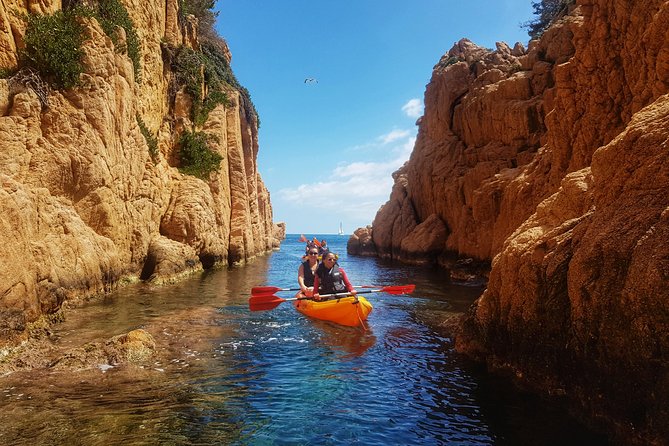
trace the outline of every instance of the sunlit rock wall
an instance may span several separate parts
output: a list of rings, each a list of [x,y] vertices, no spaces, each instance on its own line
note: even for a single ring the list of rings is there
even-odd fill
[[[380,209],[370,230],[376,255],[411,262],[440,262],[463,257],[492,262],[488,287],[468,315],[457,338],[457,350],[487,362],[493,368],[506,370],[546,394],[566,396],[576,410],[602,425],[622,444],[667,444],[669,440],[669,268],[669,166],[669,2],[656,0],[634,1],[580,0],[527,49],[499,44],[492,53],[465,40],[458,42],[438,63],[425,93],[425,114],[419,121],[419,135],[410,161],[396,173],[390,200]],[[446,232],[441,251],[434,249]]]
[[[190,15],[182,27],[177,20],[178,1],[124,1],[141,42],[141,80],[135,79],[131,60],[111,42],[95,19],[85,19],[85,73],[81,75],[81,85],[70,90],[50,92],[48,107],[43,107],[35,92],[0,79],[0,182],[1,224],[0,277],[0,344],[21,338],[32,321],[58,310],[65,300],[110,291],[122,280],[139,278],[163,281],[216,265],[241,264],[278,246],[269,194],[260,177],[256,162],[258,151],[257,123],[235,89],[228,90],[230,105],[214,108],[202,130],[213,136],[212,147],[224,157],[219,170],[206,181],[178,172],[177,142],[181,131],[191,126],[189,103],[181,91],[171,105],[167,91],[173,74],[164,60],[160,42],[197,48],[196,20]],[[10,2],[0,6],[0,68],[15,68],[26,25],[15,12],[51,12],[61,8],[60,2]],[[136,121],[139,115],[159,141],[159,155],[154,161]]]
[[[669,106],[667,69],[669,65],[669,3],[660,1],[620,2],[583,2],[572,14],[574,56],[556,68],[552,110],[546,116],[545,144],[523,178],[509,184],[521,198],[532,188],[551,192],[505,240],[493,262],[489,286],[466,321],[457,349],[485,359],[493,366],[511,369],[547,393],[565,392],[595,419],[604,419],[616,437],[629,444],[665,444],[669,439],[669,414],[664,403],[669,397],[669,252],[667,244],[669,205]]]

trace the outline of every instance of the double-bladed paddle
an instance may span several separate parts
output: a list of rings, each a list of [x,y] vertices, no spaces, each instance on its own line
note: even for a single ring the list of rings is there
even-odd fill
[[[256,286],[251,289],[252,296],[259,295],[271,295],[277,292],[286,291],[298,291],[302,288],[282,288],[271,286]],[[357,285],[353,288],[379,288],[378,286],[370,285]]]
[[[270,310],[287,301],[304,300],[313,300],[313,297],[291,298],[282,298],[275,295],[267,294],[257,294],[251,296],[249,300],[249,307],[251,311],[261,311]],[[410,284],[412,285],[392,286],[388,286],[377,289],[360,291],[356,294],[363,294],[381,292],[398,295],[404,294],[408,294],[414,291],[416,285]],[[320,295],[321,298],[341,298],[353,295],[347,292],[340,293]]]

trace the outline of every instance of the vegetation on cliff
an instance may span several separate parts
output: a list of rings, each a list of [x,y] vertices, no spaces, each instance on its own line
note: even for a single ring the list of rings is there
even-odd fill
[[[528,29],[528,34],[531,39],[539,38],[548,27],[557,19],[564,16],[568,11],[569,6],[574,4],[576,0],[542,0],[533,2],[532,5],[536,19],[526,22],[523,26]]]
[[[251,99],[250,94],[246,88],[241,85],[235,76],[227,60],[217,44],[213,41],[205,41],[202,45],[202,53],[211,64],[211,68],[215,71],[217,77],[223,82],[239,91],[240,93],[247,119],[252,122],[255,117],[258,129],[260,127],[260,119],[257,111]]]
[[[82,61],[83,53],[82,46],[85,40],[84,29],[79,19],[81,17],[93,17],[98,21],[105,32],[112,40],[118,52],[126,51],[133,64],[133,68],[136,80],[140,81],[140,57],[139,40],[132,21],[125,6],[118,0],[101,0],[93,6],[85,6],[72,2],[63,9],[51,15],[31,14],[25,16],[27,26],[24,38],[25,48],[21,54],[21,65],[33,68],[49,83],[57,89],[67,89],[78,85],[80,75],[85,70]],[[125,45],[121,42],[117,27],[125,30]]]
[[[219,105],[231,106],[226,90],[235,89],[240,92],[241,101],[248,120],[259,122],[256,110],[251,101],[247,90],[239,84],[219,46],[212,41],[206,41],[201,46],[201,52],[184,46],[167,52],[173,54],[172,67],[175,74],[175,86],[171,89],[184,88],[192,100],[191,119],[195,127],[201,127],[207,120],[210,112]],[[179,157],[181,161],[181,172],[206,179],[210,173],[218,168],[221,158],[218,154],[209,148],[209,139],[204,132],[184,131],[179,141]]]
[[[218,104],[229,105],[230,103],[227,94],[223,91],[224,85],[212,61],[201,52],[182,46],[177,49],[175,58],[172,65],[175,73],[177,86],[184,87],[192,99],[191,119],[195,125],[200,126],[207,120],[209,112],[213,110]]]
[[[200,50],[183,53],[183,49],[179,49],[176,62],[177,76],[187,80],[187,90],[193,98],[200,101],[193,113],[194,122],[198,125],[205,120],[208,113],[218,103],[224,103],[221,97],[202,98],[200,85],[205,84],[208,90],[220,89],[224,83],[240,92],[246,116],[249,121],[255,119],[259,128],[260,122],[259,116],[247,89],[240,84],[233,73],[226,57],[220,48],[224,40],[216,31],[214,27],[218,12],[214,11],[216,0],[179,0],[179,22],[184,28],[187,15],[194,15],[198,21],[198,37],[200,41]],[[203,80],[195,70],[199,70],[200,66],[204,66]]]
[[[175,100],[177,91],[183,89],[192,100],[190,117],[194,128],[190,130],[185,130],[178,142],[181,172],[206,179],[210,173],[218,168],[222,159],[219,154],[212,150],[209,145],[212,138],[205,133],[196,130],[204,125],[212,111],[219,105],[231,106],[230,91],[236,90],[240,93],[241,108],[245,113],[248,121],[259,123],[258,115],[247,90],[238,82],[231,69],[226,55],[227,47],[223,38],[218,35],[213,26],[218,13],[213,10],[216,0],[180,0],[178,18],[180,26],[185,29],[188,15],[193,15],[198,21],[198,38],[200,42],[199,48],[192,48],[182,45],[177,47],[164,43],[163,54],[174,75],[170,91],[171,101]]]
[[[63,9],[51,15],[29,14],[24,16],[27,23],[24,48],[20,63],[32,71],[20,70],[21,76],[14,75],[14,70],[2,69],[3,77],[15,76],[14,81],[33,89],[40,97],[44,106],[48,105],[48,85],[61,90],[78,86],[80,75],[84,72],[82,46],[86,38],[81,17],[95,18],[114,44],[116,51],[126,53],[133,63],[134,78],[139,81],[141,72],[139,39],[128,11],[119,0],[100,0],[96,3],[84,5],[78,0],[64,2]],[[170,48],[171,57],[169,63],[175,75],[174,93],[177,88],[184,88],[192,99],[191,120],[196,128],[204,125],[211,111],[219,105],[231,106],[228,92],[233,89],[240,92],[241,107],[249,121],[255,120],[259,127],[259,118],[248,91],[238,81],[232,71],[225,53],[225,43],[213,28],[218,12],[213,11],[215,0],[179,0],[179,22],[183,30],[186,26],[186,17],[191,14],[198,19],[198,36],[201,42],[200,48],[194,49],[183,46]],[[208,153],[203,152],[208,146],[206,137],[193,129],[178,140],[182,171],[204,178],[219,165],[220,159],[214,152]],[[138,114],[137,121],[154,161],[158,155],[157,140]]]
[[[179,10],[178,19],[181,26],[185,26],[186,18],[189,14],[195,16],[198,20],[198,36],[201,41],[212,39],[214,40],[220,38],[214,28],[215,22],[219,12],[213,10],[217,0],[178,0]]]
[[[208,142],[211,140],[212,136],[202,132],[192,132],[185,130],[182,134],[179,141],[179,155],[182,165],[180,171],[187,174],[195,176],[202,179],[207,179],[210,173],[218,169],[222,160],[221,155],[209,148]]]
[[[83,55],[82,45],[84,41],[83,27],[77,20],[78,10],[71,9],[64,11],[58,11],[52,15],[31,15],[27,17],[27,28],[24,39],[25,40],[24,63],[38,71],[57,88],[71,88],[79,82],[79,77],[83,70],[83,66],[81,62]]]
[[[112,40],[115,46],[117,52],[121,52],[126,51],[133,64],[133,68],[136,80],[140,82],[141,78],[140,72],[141,68],[139,39],[132,21],[125,6],[118,0],[100,0],[98,4],[95,16],[105,32]],[[116,30],[117,27],[122,27],[125,32],[125,47],[122,43]]]
[[[158,142],[156,136],[152,134],[139,114],[137,114],[136,118],[140,131],[144,137],[146,142],[149,149],[149,152],[153,161],[156,162],[159,154],[158,149]]]

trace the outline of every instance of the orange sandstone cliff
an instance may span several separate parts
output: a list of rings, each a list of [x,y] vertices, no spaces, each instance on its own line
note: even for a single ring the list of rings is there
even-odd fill
[[[496,51],[484,50],[465,40],[458,42],[436,65],[425,95],[425,114],[419,121],[419,134],[410,160],[394,174],[395,184],[389,201],[380,209],[371,227],[358,229],[349,242],[349,251],[418,263],[438,263],[451,268],[464,258],[491,264],[487,288],[464,319],[456,339],[456,350],[487,362],[492,369],[506,370],[543,393],[564,396],[586,418],[598,422],[622,444],[669,444],[669,160],[669,2],[657,0],[630,1],[578,0],[567,16],[551,26],[538,41],[532,41],[527,49],[498,44]]]
[[[257,170],[258,121],[238,88],[226,86],[227,103],[217,105],[197,129],[211,136],[209,146],[223,158],[218,169],[204,179],[181,173],[177,146],[182,130],[196,127],[191,120],[191,98],[183,88],[175,89],[175,75],[170,64],[169,49],[181,47],[199,49],[196,18],[179,14],[179,1],[122,1],[134,25],[138,37],[141,63],[137,77],[125,48],[123,28],[118,28],[118,46],[106,35],[95,18],[79,18],[85,30],[83,66],[78,87],[50,91],[46,107],[40,89],[29,83],[0,78],[0,264],[0,344],[20,339],[33,321],[57,311],[65,300],[102,293],[114,288],[120,280],[147,279],[162,281],[215,265],[241,264],[276,247],[285,232],[285,227],[273,224],[270,196]],[[26,29],[25,13],[50,14],[62,8],[60,0],[18,2],[11,0],[0,5],[0,69],[16,69]],[[151,154],[139,125],[140,119],[157,139],[157,153]],[[218,40],[219,49],[230,63],[229,50],[222,39]]]

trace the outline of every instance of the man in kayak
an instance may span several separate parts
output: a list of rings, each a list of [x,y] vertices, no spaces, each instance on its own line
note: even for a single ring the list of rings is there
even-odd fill
[[[307,260],[300,264],[298,271],[298,283],[300,287],[300,291],[295,296],[296,298],[311,297],[313,294],[315,272],[318,266],[318,257],[319,253],[317,248],[314,246],[307,250]]]
[[[316,270],[314,281],[314,300],[321,300],[320,294],[324,294],[347,293],[354,296],[357,292],[351,284],[344,270],[338,266],[336,255],[332,252],[328,252],[323,256],[322,261]]]

